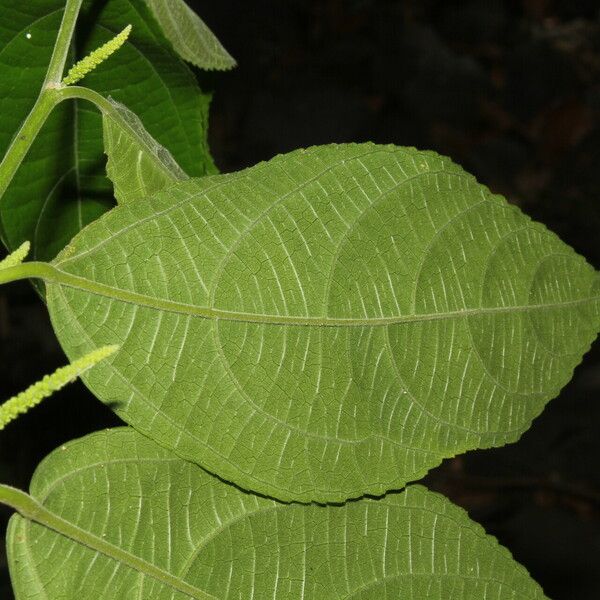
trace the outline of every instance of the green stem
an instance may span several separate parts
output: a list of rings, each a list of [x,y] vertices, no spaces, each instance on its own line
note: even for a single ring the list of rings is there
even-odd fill
[[[42,89],[33,107],[14,137],[0,165],[0,198],[3,196],[41,128],[56,105],[62,99],[58,92],[61,85],[61,81],[78,14],[83,0],[67,0],[62,20]]]
[[[59,86],[63,77],[64,69],[72,39],[77,18],[82,4],[82,0],[67,0],[60,27],[44,82],[43,88],[54,87]]]
[[[41,262],[26,262],[8,268],[0,269],[0,285],[29,278],[38,279],[51,280],[56,270],[49,264]]]
[[[22,517],[46,527],[84,546],[100,553],[140,573],[153,578],[161,583],[187,595],[197,600],[215,600],[214,596],[191,585],[169,572],[89,532],[84,530],[54,513],[49,510],[31,496],[22,491],[0,483],[0,504],[4,504],[16,510]]]
[[[100,111],[108,113],[112,115],[115,111],[114,106],[103,96],[94,90],[81,86],[66,86],[57,91],[60,97],[60,100],[73,99],[84,99],[94,104]]]
[[[23,516],[28,519],[35,520],[40,508],[44,508],[30,496],[21,490],[13,487],[2,484],[0,484],[0,503],[8,506],[19,512]]]
[[[51,89],[45,89],[40,94],[37,100],[29,114],[23,122],[19,130],[14,137],[0,165],[0,199],[5,192],[39,132],[49,115],[61,98],[56,94],[57,90]]]

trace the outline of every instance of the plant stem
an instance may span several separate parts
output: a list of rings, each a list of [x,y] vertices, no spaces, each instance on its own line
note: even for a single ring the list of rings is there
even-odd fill
[[[23,517],[35,520],[35,516],[40,508],[42,508],[33,498],[21,490],[4,484],[0,484],[0,503],[8,506],[19,512]]]
[[[66,86],[56,91],[60,97],[60,100],[73,99],[84,99],[94,104],[100,111],[109,113],[111,115],[115,113],[114,107],[109,100],[94,90],[81,86]]]
[[[50,265],[46,263],[32,261],[6,268],[0,270],[0,285],[29,278],[38,279],[51,280],[56,270]]]
[[[64,69],[76,22],[81,6],[83,0],[67,0],[63,16],[51,59],[49,65],[44,82],[43,88],[54,87],[60,85],[63,75]]]
[[[3,196],[36,137],[52,110],[61,99],[58,91],[61,86],[61,81],[78,14],[83,0],[67,0],[62,20],[42,89],[33,107],[14,137],[0,165],[0,198]]]
[[[23,122],[19,130],[14,137],[0,165],[0,199],[10,184],[16,172],[30,148],[37,135],[53,109],[60,100],[60,97],[56,95],[57,90],[49,89],[45,89],[40,94],[37,100],[29,114]]]
[[[89,532],[66,520],[49,510],[34,498],[22,491],[0,483],[0,504],[4,504],[14,509],[24,518],[35,522],[64,536],[73,541],[98,552],[136,571],[197,600],[216,600],[214,596],[189,584],[177,576]]]

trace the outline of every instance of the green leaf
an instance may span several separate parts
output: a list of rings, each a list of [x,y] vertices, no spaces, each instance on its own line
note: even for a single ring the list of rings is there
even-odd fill
[[[133,24],[132,34],[125,46],[86,77],[85,84],[106,97],[111,96],[137,114],[150,134],[170,151],[183,170],[190,175],[202,176],[215,170],[208,152],[206,138],[209,97],[201,94],[193,75],[186,65],[175,56],[142,0],[110,0],[106,3],[86,2],[78,26],[79,58],[110,39],[127,24]],[[53,258],[83,226],[95,219],[114,204],[112,186],[105,173],[100,114],[88,102],[76,100],[60,103],[43,128],[7,192],[0,201],[0,236],[9,249],[13,249],[26,240],[32,240],[32,255],[42,260]],[[0,130],[0,155],[4,153],[20,124],[30,110],[42,84],[62,14],[64,0],[34,0],[16,3],[11,0],[0,0],[0,10],[3,16],[0,25],[0,108],[2,115]]]
[[[183,0],[171,0],[167,3],[163,0],[145,0],[146,3],[175,50],[182,58],[201,68],[209,70],[227,70],[235,66],[236,62],[206,25],[193,10],[191,10]]]
[[[9,565],[18,600],[33,598],[158,599],[163,598],[321,600],[347,599],[466,600],[543,600],[543,592],[518,563],[460,509],[441,496],[417,485],[379,500],[363,500],[338,507],[287,505],[241,492],[166,451],[128,428],[97,433],[55,450],[39,467],[30,486],[33,497],[55,515],[77,526],[78,542],[19,516],[12,517],[8,537]]]
[[[319,147],[287,154],[239,173],[187,181],[143,201],[127,202],[81,232],[51,266],[31,264],[31,275],[46,278],[48,305],[56,334],[71,360],[100,345],[119,344],[122,350],[83,378],[97,397],[111,406],[127,423],[182,456],[243,487],[285,500],[337,501],[398,488],[421,477],[444,458],[472,449],[499,446],[515,441],[568,380],[600,328],[599,274],[556,236],[489,191],[450,160],[428,152],[369,144]]]
[[[102,109],[104,148],[108,158],[106,167],[107,173],[114,186],[114,193],[118,203],[122,203],[151,195],[179,181],[187,179],[186,175],[167,150],[156,141],[145,129],[139,118],[122,104],[109,99],[106,109]]]

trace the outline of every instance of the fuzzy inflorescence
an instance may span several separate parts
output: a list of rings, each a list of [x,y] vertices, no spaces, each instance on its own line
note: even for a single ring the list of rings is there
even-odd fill
[[[62,81],[63,85],[70,85],[77,82],[103,62],[124,44],[131,32],[132,26],[129,25],[113,38],[102,46],[93,51],[92,53],[74,65],[69,71]]]
[[[30,242],[27,241],[22,244],[13,252],[0,261],[0,269],[6,269],[21,264],[28,254],[30,249]]]
[[[111,345],[99,348],[87,354],[68,365],[57,369],[52,375],[47,375],[24,391],[10,399],[0,406],[0,430],[4,429],[6,425],[38,404],[43,400],[69,383],[86,371],[111,355],[117,350],[119,346]]]

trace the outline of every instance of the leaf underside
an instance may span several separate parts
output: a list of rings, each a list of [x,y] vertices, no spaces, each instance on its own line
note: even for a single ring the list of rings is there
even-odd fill
[[[239,173],[187,181],[150,198],[120,206],[82,232],[53,264],[61,276],[47,286],[49,310],[57,336],[71,360],[101,345],[120,344],[121,351],[84,378],[90,389],[135,428],[180,455],[241,486],[282,500],[335,501],[397,489],[419,478],[444,458],[475,448],[499,446],[516,440],[568,380],[598,331],[600,318],[599,275],[579,256],[544,227],[494,195],[445,157],[410,149],[369,144],[320,147],[284,155]]]
[[[117,203],[124,203],[151,195],[173,184],[188,178],[167,149],[156,142],[143,126],[139,118],[122,104],[109,99],[110,110],[102,110],[104,150],[107,155],[106,172],[114,187],[114,193]]]
[[[166,36],[173,45],[174,50],[184,59],[201,68],[209,70],[227,70],[232,68],[237,64],[216,37],[194,11],[190,9],[183,0],[170,0],[166,3],[162,0],[145,0],[152,13]]]
[[[462,510],[441,496],[416,485],[377,501],[367,499],[337,507],[287,505],[242,492],[166,451],[127,427],[94,434],[59,448],[38,467],[30,493],[47,508],[91,534],[122,549],[135,558],[135,565],[107,556],[19,516],[12,516],[8,537],[9,565],[17,599],[75,597],[113,600],[137,598],[172,599],[186,598],[304,600],[366,599],[441,600],[544,600],[544,594],[520,564]],[[158,567],[168,575],[161,578],[149,575],[148,564]],[[178,592],[182,582],[197,589],[191,593]]]
[[[184,171],[194,177],[216,171],[207,149],[206,135],[209,97],[201,94],[194,77],[185,64],[177,58],[142,0],[111,0],[101,4],[86,0],[77,28],[78,49],[77,58],[84,56],[111,38],[127,24],[133,24],[133,32],[128,42],[119,51],[86,77],[83,84],[122,103],[139,116],[150,135],[167,148]],[[112,185],[105,175],[101,116],[88,102],[77,100],[60,103],[47,121],[3,198],[0,207],[0,237],[10,250],[27,240],[32,241],[32,255],[39,259],[51,259],[65,246],[74,234],[114,204]],[[5,152],[14,134],[32,107],[42,84],[64,8],[64,0],[30,0],[23,2],[0,0],[0,10],[3,16],[0,26],[0,155]]]

